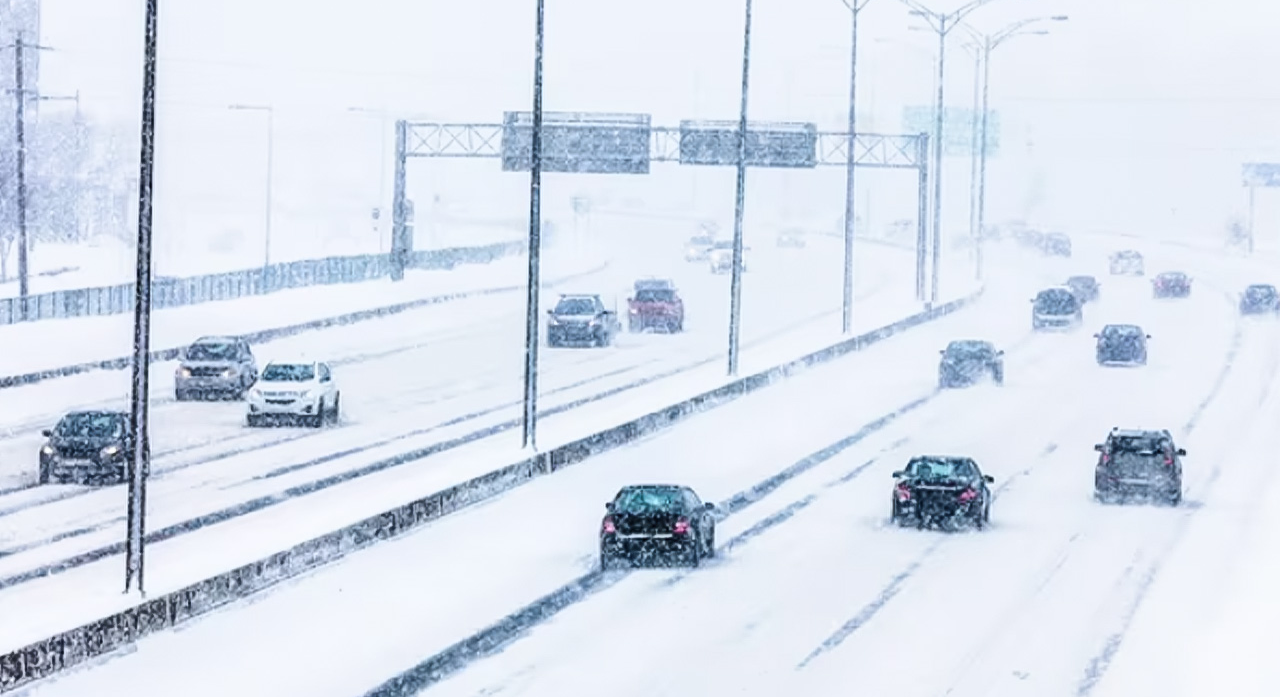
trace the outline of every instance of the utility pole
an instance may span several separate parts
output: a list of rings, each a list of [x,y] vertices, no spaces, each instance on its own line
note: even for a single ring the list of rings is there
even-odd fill
[[[125,593],[131,592],[135,580],[140,594],[145,595],[144,578],[144,563],[146,492],[150,456],[148,418],[149,397],[150,340],[153,185],[155,138],[155,104],[158,0],[146,0],[145,15],[144,76],[142,98],[139,206],[135,292],[135,315],[131,372],[130,455],[127,520]]]
[[[526,333],[522,430],[522,448],[536,449],[537,400],[538,392],[537,384],[540,334],[539,312],[541,233],[541,191],[543,132],[543,61],[545,30],[545,0],[537,0],[536,6],[533,98],[531,139],[530,198],[530,211],[528,235],[528,268],[526,306]]]
[[[744,0],[745,11],[740,108],[737,147],[734,227],[730,307],[730,327],[728,347],[728,376],[736,376],[738,372],[741,314],[741,293],[743,254],[743,225],[747,161],[748,115],[748,95],[750,68],[752,13],[752,0]]]
[[[857,68],[858,46],[858,16],[870,0],[843,0],[851,14],[851,37],[850,80],[848,114],[848,133],[844,227],[844,251],[842,332],[849,335],[853,327],[854,273],[854,257],[853,250],[856,233],[856,207],[855,189],[857,152],[856,145]]]

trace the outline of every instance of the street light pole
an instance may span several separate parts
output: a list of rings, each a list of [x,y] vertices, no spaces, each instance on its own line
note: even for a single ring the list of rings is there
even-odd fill
[[[849,92],[847,157],[844,226],[843,294],[842,333],[849,334],[853,329],[854,276],[854,243],[856,232],[856,199],[855,188],[857,152],[856,147],[857,66],[858,50],[858,19],[861,11],[871,0],[843,0],[851,15],[850,84]]]
[[[135,291],[135,313],[131,375],[130,453],[127,521],[125,593],[129,593],[136,579],[139,594],[145,594],[144,579],[144,564],[146,488],[150,458],[148,421],[150,316],[151,311],[153,182],[155,139],[155,104],[158,0],[146,0],[145,12],[144,77],[142,100],[139,205]]]
[[[269,105],[256,105],[234,104],[227,107],[232,110],[259,111],[266,113],[268,122],[266,176],[265,214],[263,270],[270,266],[270,260],[273,210],[272,201],[274,176],[273,175],[274,147],[274,108]]]
[[[977,227],[977,184],[979,165],[979,148],[981,113],[982,80],[984,53],[982,44],[966,44],[974,59],[973,96],[973,105],[970,122],[970,163],[969,228],[970,240],[974,247],[975,276],[981,280],[981,263],[978,238],[980,232]]]
[[[740,108],[737,147],[737,160],[733,249],[730,310],[730,324],[728,354],[728,374],[735,377],[738,373],[741,314],[741,293],[743,254],[743,223],[747,160],[748,108],[752,11],[752,0],[745,0],[745,11]]]
[[[993,0],[974,0],[950,13],[941,13],[930,10],[915,0],[900,0],[911,9],[911,14],[923,18],[938,35],[939,45],[938,49],[937,90],[935,110],[933,165],[934,169],[933,214],[933,234],[932,245],[930,306],[935,305],[939,297],[939,268],[941,244],[942,178],[942,159],[945,142],[943,136],[944,122],[945,54],[946,37],[952,29],[970,13]]]
[[[985,199],[989,122],[990,59],[993,50],[1006,41],[1017,36],[1048,34],[1047,30],[1030,31],[1025,28],[1031,25],[1045,21],[1061,22],[1070,19],[1065,14],[1055,16],[1028,18],[1010,24],[993,34],[984,34],[967,25],[962,25],[981,47],[982,79],[981,118],[978,159],[977,212],[977,238],[975,254],[975,275],[980,282],[983,277],[984,250],[985,242]]]
[[[524,408],[522,422],[522,448],[536,448],[537,384],[539,337],[539,313],[541,229],[540,196],[542,161],[543,89],[543,55],[545,27],[544,0],[537,0],[536,13],[534,79],[534,97],[532,113],[530,201],[528,243],[528,273],[526,307],[526,334],[524,388]]]

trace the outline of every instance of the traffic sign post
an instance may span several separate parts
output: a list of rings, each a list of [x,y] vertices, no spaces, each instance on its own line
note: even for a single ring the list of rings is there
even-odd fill
[[[1255,205],[1256,189],[1260,187],[1267,188],[1273,188],[1280,187],[1280,163],[1244,163],[1242,167],[1242,176],[1243,184],[1248,190],[1247,247],[1249,254],[1253,253],[1255,241]]]

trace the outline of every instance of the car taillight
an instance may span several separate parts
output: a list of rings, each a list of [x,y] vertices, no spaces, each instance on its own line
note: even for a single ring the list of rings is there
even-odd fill
[[[617,533],[616,526],[612,517],[607,517],[603,519],[602,528],[602,533],[612,534]]]
[[[959,499],[962,502],[968,502],[973,500],[978,496],[977,491],[972,488],[968,488],[960,494]]]
[[[674,533],[678,535],[688,534],[690,524],[688,518],[681,517],[676,522],[674,528]]]
[[[911,495],[909,488],[904,484],[898,484],[895,488],[895,494],[899,501],[903,501],[910,500]]]
[[[1164,463],[1167,466],[1171,466],[1175,463],[1174,462],[1173,458],[1171,457],[1166,456]]]
[[[1109,463],[1111,459],[1109,454],[1103,454],[1101,458],[1101,464],[1105,465]]]

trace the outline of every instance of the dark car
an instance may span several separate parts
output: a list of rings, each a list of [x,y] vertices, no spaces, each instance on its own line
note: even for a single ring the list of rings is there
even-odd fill
[[[108,481],[121,482],[126,481],[132,455],[130,433],[130,417],[126,412],[106,411],[79,411],[66,414],[53,429],[42,431],[47,440],[39,452],[39,483],[51,483]]]
[[[1239,306],[1241,314],[1280,313],[1280,294],[1275,286],[1268,284],[1255,284],[1247,287],[1241,294]]]
[[[1069,277],[1064,285],[1072,291],[1082,303],[1093,302],[1097,301],[1100,293],[1100,285],[1095,277],[1090,275],[1079,275]]]
[[[1003,384],[1004,370],[1003,359],[1004,351],[996,349],[992,343],[986,341],[970,340],[951,341],[945,349],[940,352],[942,356],[939,367],[939,388],[946,388],[972,385],[980,379],[989,376],[997,385]]]
[[[180,401],[218,396],[240,398],[251,388],[257,379],[258,371],[255,359],[248,342],[238,337],[209,336],[200,338],[186,348],[175,374],[175,400]]]
[[[1121,250],[1111,255],[1109,268],[1112,275],[1127,275],[1140,276],[1144,275],[1144,261],[1143,256],[1139,252],[1132,250]]]
[[[556,347],[575,344],[602,347],[611,345],[614,337],[620,330],[620,323],[615,312],[606,308],[598,295],[562,295],[554,308],[548,311],[547,341],[549,346]]]
[[[702,559],[715,556],[716,505],[703,502],[690,487],[676,485],[638,485],[623,487],[606,507],[608,512],[602,521],[600,531],[601,568],[607,570],[616,566],[618,562],[635,563],[662,563],[679,562],[696,567]]]
[[[992,477],[983,474],[975,461],[966,457],[934,456],[919,456],[911,459],[904,470],[892,473],[896,481],[892,499],[891,520],[901,526],[914,525],[918,528],[930,526],[953,527],[958,523],[969,523],[981,530],[990,520],[991,491],[987,485],[995,481]]]
[[[1136,325],[1120,324],[1111,324],[1104,327],[1100,333],[1094,335],[1096,339],[1096,357],[1098,365],[1145,365],[1147,361],[1147,340],[1151,338],[1142,328]]]
[[[630,332],[637,332],[652,328],[660,328],[668,332],[683,332],[684,304],[671,280],[652,279],[635,281],[633,297],[628,298],[628,328]]]
[[[1170,271],[1161,273],[1152,279],[1153,287],[1153,294],[1155,298],[1178,298],[1189,297],[1191,290],[1191,279],[1184,272]]]
[[[1040,291],[1031,301],[1033,305],[1032,318],[1032,326],[1034,330],[1071,327],[1078,325],[1083,321],[1082,303],[1070,288],[1056,287]]]
[[[1169,430],[1124,430],[1116,428],[1110,432],[1105,442],[1094,446],[1100,454],[1095,472],[1095,498],[1104,503],[1126,501],[1136,498],[1160,500],[1172,505],[1180,503],[1182,496],[1182,456],[1186,455],[1186,450],[1176,447]]]
[[[1053,233],[1047,233],[1043,238],[1041,242],[1044,253],[1051,256],[1072,257],[1072,242],[1070,237],[1065,234],[1055,232]]]

